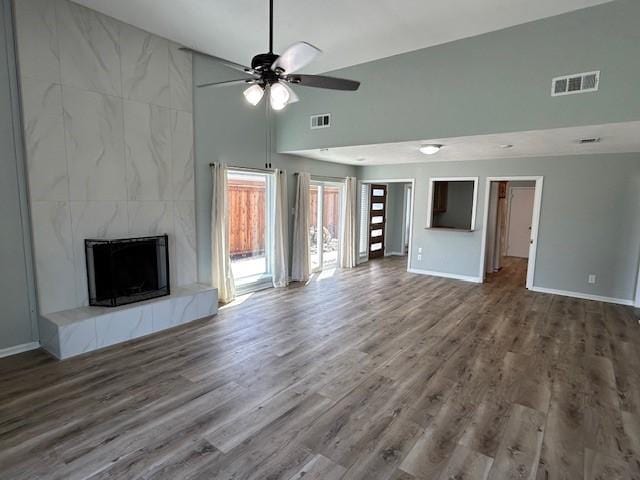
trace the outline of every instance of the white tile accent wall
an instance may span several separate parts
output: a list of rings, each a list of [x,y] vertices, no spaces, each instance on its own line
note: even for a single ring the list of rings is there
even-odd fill
[[[192,101],[192,58],[176,44],[66,0],[16,0],[16,22],[23,105],[36,269],[40,311],[45,314],[85,306],[87,301],[84,248],[84,239],[88,237],[120,237],[167,233],[169,237],[172,286],[188,285],[196,282],[195,217]],[[69,331],[70,343],[80,334]]]

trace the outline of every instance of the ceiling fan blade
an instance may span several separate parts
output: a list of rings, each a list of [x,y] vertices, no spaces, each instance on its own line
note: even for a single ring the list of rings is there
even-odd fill
[[[310,63],[320,54],[323,53],[318,48],[306,42],[297,42],[285,50],[276,60],[270,68],[274,71],[279,70],[286,74],[294,73]]]
[[[198,88],[209,87],[215,87],[231,85],[237,85],[242,84],[249,85],[255,83],[255,79],[239,79],[235,80],[226,81],[218,82],[213,82],[197,85]]]
[[[254,74],[254,71],[249,67],[238,64],[203,52],[186,47],[180,47],[180,50],[203,56],[220,63],[230,68],[249,74]]]
[[[360,85],[360,82],[352,80],[326,76],[295,74],[293,75],[287,75],[283,79],[295,85],[310,87],[348,91],[357,91]]]

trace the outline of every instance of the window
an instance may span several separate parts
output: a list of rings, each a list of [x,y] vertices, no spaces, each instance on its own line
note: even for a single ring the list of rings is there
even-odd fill
[[[272,242],[273,191],[273,178],[271,174],[229,170],[228,177],[229,241],[230,245],[231,267],[236,285],[239,292],[248,291],[261,284],[271,282]]]
[[[337,267],[339,258],[342,199],[343,185],[339,183],[312,181],[310,188],[310,254],[312,271],[319,271],[324,269]]]
[[[366,257],[368,253],[367,247],[368,241],[368,231],[369,227],[368,220],[369,204],[368,206],[369,190],[369,185],[365,184],[361,184],[360,201],[360,221],[359,244],[359,253],[360,257]]]
[[[430,191],[428,201],[429,205],[428,210],[427,228],[473,231],[475,227],[478,177],[460,177],[458,178],[432,178],[430,182]]]

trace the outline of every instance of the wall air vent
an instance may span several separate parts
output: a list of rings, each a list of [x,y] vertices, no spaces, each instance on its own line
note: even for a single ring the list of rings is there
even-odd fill
[[[330,126],[331,114],[327,113],[323,114],[312,115],[310,118],[310,128],[312,129],[329,128]]]
[[[600,71],[594,71],[592,72],[588,72],[557,77],[552,80],[552,85],[551,96],[560,96],[580,93],[593,92],[598,90],[599,84]]]

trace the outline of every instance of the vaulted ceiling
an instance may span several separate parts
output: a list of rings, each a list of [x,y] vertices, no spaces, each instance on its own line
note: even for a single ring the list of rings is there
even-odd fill
[[[328,71],[476,35],[599,4],[606,3],[611,0],[275,0],[275,49],[278,54],[294,41],[304,40],[318,46],[325,54],[306,71],[313,73]],[[72,0],[78,3],[148,31],[202,51],[247,65],[254,54],[268,50],[268,0]]]

